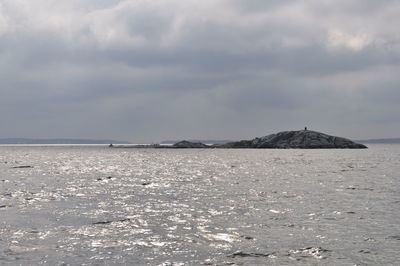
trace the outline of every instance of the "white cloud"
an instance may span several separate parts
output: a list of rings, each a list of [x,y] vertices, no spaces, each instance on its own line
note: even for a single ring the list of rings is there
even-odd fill
[[[328,46],[331,48],[344,48],[352,50],[356,52],[360,51],[366,47],[372,42],[372,38],[367,34],[366,33],[356,34],[349,34],[339,30],[331,30],[328,34]]]

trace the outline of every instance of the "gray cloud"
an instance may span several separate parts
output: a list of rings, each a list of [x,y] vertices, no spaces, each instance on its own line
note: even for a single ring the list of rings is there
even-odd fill
[[[8,126],[4,128],[0,137],[67,137],[120,138],[135,141],[157,141],[168,138],[249,138],[283,129],[300,128],[306,124],[316,129],[354,138],[400,136],[400,124],[396,114],[400,112],[399,101],[400,35],[398,31],[400,4],[396,1],[288,1],[244,1],[240,0],[168,1],[127,0],[123,1],[57,1],[53,0],[23,1],[5,0],[0,3],[0,101],[1,123]]]

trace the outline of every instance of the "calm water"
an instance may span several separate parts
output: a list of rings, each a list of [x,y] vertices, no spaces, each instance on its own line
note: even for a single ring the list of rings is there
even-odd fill
[[[400,265],[400,145],[371,145],[369,150],[161,150],[111,149],[103,147],[0,147],[0,265],[112,265],[116,264],[139,265]],[[32,165],[34,168],[13,168]]]

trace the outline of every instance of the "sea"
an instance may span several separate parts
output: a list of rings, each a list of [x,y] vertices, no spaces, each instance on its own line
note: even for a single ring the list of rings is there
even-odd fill
[[[118,149],[103,146],[0,146],[0,265],[193,265],[400,265],[400,145],[374,145],[365,150],[276,150],[230,149]]]

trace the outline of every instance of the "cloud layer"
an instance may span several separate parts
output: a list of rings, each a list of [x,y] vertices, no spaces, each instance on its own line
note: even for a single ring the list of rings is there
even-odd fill
[[[400,136],[400,87],[400,34],[398,30],[400,7],[399,1],[346,0],[302,1],[188,0],[184,1],[172,0],[96,0],[78,1],[34,0],[2,0],[0,4],[0,102],[1,122],[4,126],[0,137],[67,137],[120,138],[140,142],[156,141],[172,138],[249,138],[285,129],[301,128],[306,125],[314,129],[355,138]]]

